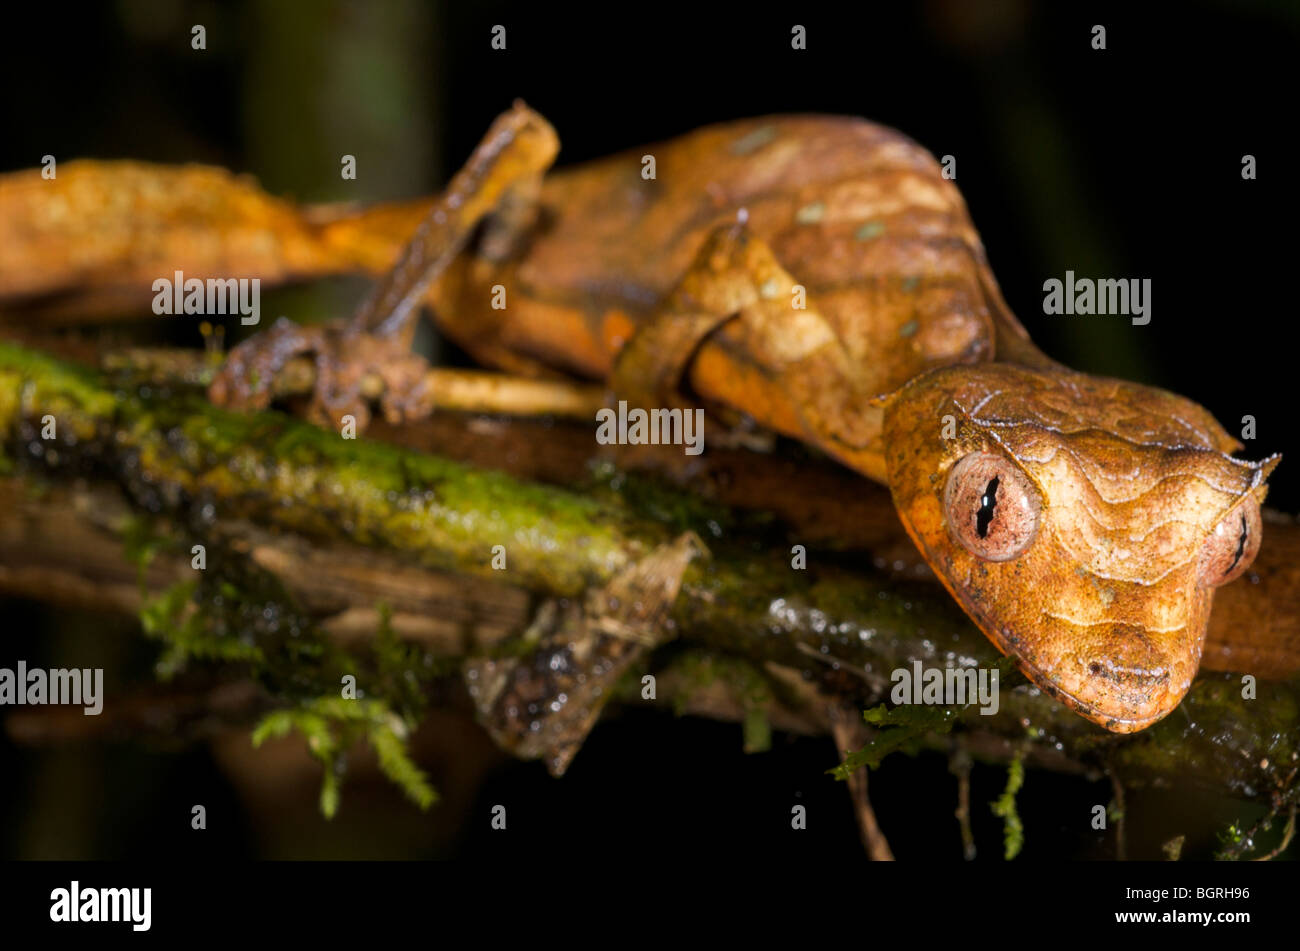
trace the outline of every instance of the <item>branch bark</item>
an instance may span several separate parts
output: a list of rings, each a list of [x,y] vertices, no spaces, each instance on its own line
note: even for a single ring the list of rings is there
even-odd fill
[[[451,657],[473,657],[515,636],[527,625],[537,598],[578,597],[686,529],[707,541],[712,557],[691,563],[670,616],[682,646],[663,655],[660,682],[689,711],[736,719],[752,716],[755,701],[717,679],[704,681],[681,668],[682,647],[761,669],[772,688],[761,710],[779,727],[830,732],[831,710],[847,702],[866,707],[887,697],[890,671],[919,659],[927,666],[994,665],[998,654],[934,582],[867,567],[841,550],[858,535],[888,536],[883,517],[863,513],[857,530],[839,521],[809,545],[809,571],[792,570],[787,525],[755,520],[731,508],[621,474],[585,490],[558,488],[376,441],[349,441],[271,412],[247,417],[220,412],[189,391],[116,389],[104,378],[23,348],[0,344],[0,430],[5,454],[23,476],[7,485],[0,525],[0,586],[9,592],[137,610],[129,593],[135,568],[118,554],[129,513],[168,517],[179,531],[220,529],[340,637],[363,637],[378,626],[377,603],[392,605],[394,629]],[[1295,684],[1260,680],[1257,700],[1243,700],[1239,677],[1209,674],[1196,683],[1179,711],[1147,731],[1130,736],[1107,735],[1026,684],[1005,690],[996,716],[963,715],[963,741],[975,756],[1006,760],[1027,749],[1031,763],[1058,769],[1099,772],[1111,764],[1129,780],[1191,781],[1275,805],[1292,791],[1300,732]],[[569,481],[553,430],[493,422],[487,430],[444,418],[435,424],[478,440],[464,455],[502,454],[532,478],[547,475]],[[1265,645],[1284,661],[1294,640],[1265,594],[1292,578],[1281,565],[1245,590],[1277,636]],[[724,453],[704,482],[722,497],[762,500],[761,479],[728,479]],[[161,587],[187,571],[187,565],[156,562],[146,583]],[[19,490],[51,480],[63,487],[41,497],[17,496]],[[506,545],[509,571],[492,570],[491,549]],[[1231,638],[1219,653],[1232,659],[1248,656]],[[40,438],[46,415],[57,421],[56,439]],[[916,741],[945,748],[951,738],[929,735]],[[845,500],[864,492],[856,479]]]

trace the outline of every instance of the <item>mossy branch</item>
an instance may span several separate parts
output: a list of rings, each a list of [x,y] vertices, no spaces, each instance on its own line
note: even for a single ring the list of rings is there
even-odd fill
[[[416,569],[481,579],[505,596],[576,597],[599,585],[685,529],[704,536],[713,555],[690,564],[670,619],[683,641],[721,657],[742,658],[770,680],[772,699],[748,692],[747,711],[769,704],[771,722],[780,723],[783,709],[825,729],[824,697],[868,706],[887,699],[890,671],[920,659],[926,666],[993,667],[1001,658],[936,585],[900,580],[820,551],[810,552],[808,571],[792,568],[789,541],[776,526],[754,526],[733,511],[620,474],[573,489],[556,488],[370,440],[347,440],[273,412],[244,417],[215,409],[193,391],[116,387],[105,378],[22,348],[0,344],[0,430],[7,464],[28,477],[76,478],[122,486],[137,512],[163,515],[201,538],[233,525],[252,525],[310,539],[313,545],[350,546]],[[1129,777],[1197,782],[1275,805],[1293,792],[1294,765],[1300,758],[1300,715],[1295,684],[1259,682],[1256,699],[1244,699],[1240,677],[1220,673],[1200,679],[1177,712],[1139,735],[1115,736],[1087,723],[1027,684],[1004,691],[997,715],[961,717],[972,754],[1007,761],[1022,751],[1035,764],[1098,771],[1110,763]],[[494,545],[506,546],[507,571],[492,568]],[[942,747],[949,740],[930,730],[917,741]],[[755,717],[751,739],[761,746],[763,729]],[[42,437],[46,416],[57,423],[50,438]],[[461,641],[461,654],[478,650],[470,637]],[[286,587],[307,582],[283,576]]]

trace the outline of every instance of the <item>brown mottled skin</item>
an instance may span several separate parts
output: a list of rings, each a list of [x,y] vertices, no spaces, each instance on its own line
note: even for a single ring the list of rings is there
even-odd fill
[[[1249,464],[1225,455],[1235,444],[1207,412],[1185,399],[1153,388],[1061,371],[1047,373],[999,363],[941,369],[912,381],[888,402],[884,434],[891,490],[907,530],[947,588],[999,649],[1014,655],[1029,678],[1083,715],[1113,731],[1131,733],[1172,711],[1187,691],[1199,665],[1214,589],[1201,578],[1201,555],[1210,532],[1245,508],[1257,509],[1265,493],[1264,479],[1278,460]],[[1019,557],[1002,563],[978,558],[953,542],[941,499],[945,476],[955,462],[975,450],[1002,454],[1027,475],[1045,502],[1037,538]],[[955,438],[938,438],[935,419],[953,417]]]
[[[496,122],[470,161],[433,205],[385,208],[277,228],[280,244],[261,253],[280,274],[349,266],[382,267],[381,237],[424,223],[349,327],[321,330],[284,323],[236,348],[211,393],[218,402],[249,408],[267,405],[271,375],[295,353],[315,353],[320,374],[312,412],[318,419],[369,418],[356,381],[367,371],[384,376],[384,413],[395,420],[433,410],[408,346],[418,303],[429,303],[441,329],[483,363],[528,376],[566,374],[608,380],[615,395],[643,406],[672,406],[687,391],[710,407],[740,410],[763,425],[815,445],[889,489],[907,531],[941,580],[989,638],[1039,685],[1097,724],[1122,733],[1143,728],[1176,708],[1198,668],[1214,590],[1229,562],[1237,574],[1257,549],[1264,481],[1277,459],[1248,464],[1228,456],[1239,446],[1201,406],[1158,389],[1074,373],[1039,353],[1002,299],[960,193],[926,151],[896,132],[859,119],[817,116],[771,117],[712,126],[664,143],[548,174],[559,140],[542,118],[519,104]],[[980,559],[958,541],[951,522],[977,513],[945,511],[945,484],[953,465],[972,452],[989,453],[1038,499],[1035,534],[1027,548],[1009,561]],[[223,253],[197,254],[195,270],[220,259],[240,253],[233,242]],[[285,207],[265,198],[267,218],[285,217]],[[505,288],[506,308],[491,307],[496,285]],[[655,177],[643,178],[643,156],[654,156]],[[1238,540],[1247,557],[1222,559]]]

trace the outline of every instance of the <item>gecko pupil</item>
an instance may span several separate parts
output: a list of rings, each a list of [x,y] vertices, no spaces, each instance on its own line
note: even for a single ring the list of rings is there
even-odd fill
[[[1241,527],[1237,546],[1234,557],[1231,563],[1225,571],[1224,575],[1230,574],[1243,556],[1248,535],[1248,528],[1245,514],[1241,514]]]
[[[976,523],[977,534],[981,539],[987,537],[989,525],[993,518],[996,505],[996,496],[1000,479],[995,476],[989,483],[980,501],[980,508],[977,514]]]

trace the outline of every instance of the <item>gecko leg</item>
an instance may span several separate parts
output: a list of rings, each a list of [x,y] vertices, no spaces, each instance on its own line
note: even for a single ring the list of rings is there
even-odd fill
[[[313,355],[317,370],[310,414],[317,422],[337,423],[340,414],[353,414],[360,429],[370,419],[361,379],[377,376],[384,384],[380,400],[385,417],[394,422],[426,415],[433,410],[433,397],[425,378],[426,362],[410,352],[418,305],[431,285],[462,250],[480,222],[502,209],[508,223],[528,221],[527,204],[535,200],[537,183],[558,152],[558,138],[548,122],[519,101],[511,110],[499,117],[398,256],[396,262],[345,326],[300,327],[283,322],[237,346],[209,388],[210,398],[218,404],[247,409],[266,408],[272,397],[274,377],[289,361],[304,354]],[[501,228],[491,230],[499,242]]]
[[[835,330],[779,262],[767,244],[752,234],[742,220],[714,230],[658,315],[640,327],[619,353],[609,383],[615,397],[642,408],[672,408],[687,405],[684,386],[716,403],[745,412],[766,427],[811,442],[848,463],[866,465],[868,456],[878,455],[879,397],[863,390],[854,360]]]

